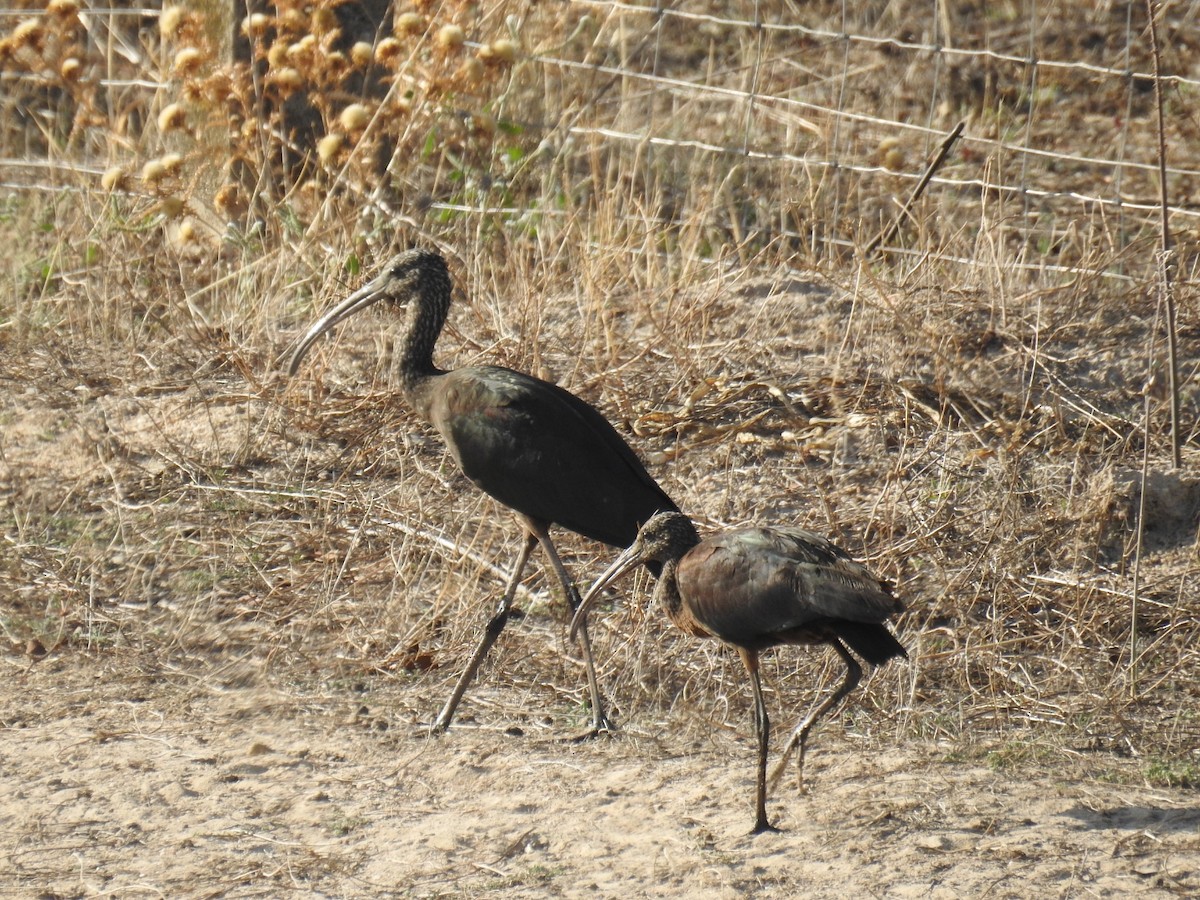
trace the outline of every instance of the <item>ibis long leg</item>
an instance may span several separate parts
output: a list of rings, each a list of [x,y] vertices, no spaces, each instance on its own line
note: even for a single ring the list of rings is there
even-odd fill
[[[508,620],[515,593],[525,566],[539,538],[534,534],[528,533],[515,563],[504,594],[497,607],[496,611],[485,627],[484,634],[471,659],[457,681],[454,689],[437,719],[430,728],[431,732],[441,732],[448,729],[457,707],[480,664],[503,630]]]
[[[797,766],[799,783],[803,788],[803,768],[808,734],[820,718],[844,699],[858,684],[862,674],[861,666],[840,641],[832,638],[830,644],[842,658],[847,668],[845,679],[839,688],[804,718],[796,727],[792,733],[771,776],[770,780],[773,786],[781,777],[793,752],[798,748]]]
[[[766,772],[770,730],[770,723],[762,692],[757,651],[739,647],[738,651],[750,676],[755,706],[755,728],[758,741],[755,818],[755,824],[750,834],[755,834],[779,830],[769,823],[766,812]]]
[[[600,733],[613,730],[613,725],[605,713],[603,700],[601,695],[586,620],[579,627],[578,632],[584,659],[590,695],[592,718],[590,730],[579,737],[583,738],[592,737]],[[537,521],[526,520],[527,527],[541,543],[560,582],[566,595],[572,616],[581,603],[581,599],[573,582],[561,560],[545,525]]]

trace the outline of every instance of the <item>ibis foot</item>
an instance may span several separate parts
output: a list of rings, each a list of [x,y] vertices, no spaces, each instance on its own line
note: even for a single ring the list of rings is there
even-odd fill
[[[573,743],[580,743],[602,737],[612,736],[617,732],[617,728],[611,719],[602,714],[593,721],[589,728],[576,734],[566,736],[562,741]]]
[[[782,833],[782,830],[772,825],[766,820],[762,819],[757,822],[752,830],[749,834],[753,836],[765,833]]]

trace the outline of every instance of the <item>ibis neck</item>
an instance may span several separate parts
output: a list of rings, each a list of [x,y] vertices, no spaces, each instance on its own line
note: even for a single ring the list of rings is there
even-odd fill
[[[411,396],[417,396],[423,393],[422,388],[434,377],[443,373],[433,363],[433,349],[446,321],[449,303],[448,289],[445,293],[428,291],[415,298],[410,308],[407,327],[401,342],[399,357],[399,374],[402,391]]]
[[[657,582],[654,593],[655,600],[663,609],[666,614],[674,623],[682,628],[683,612],[682,598],[679,590],[677,576],[678,559],[670,559],[662,563],[662,569]]]

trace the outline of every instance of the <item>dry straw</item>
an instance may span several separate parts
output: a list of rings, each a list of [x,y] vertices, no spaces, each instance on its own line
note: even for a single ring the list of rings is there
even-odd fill
[[[763,520],[796,523],[827,533],[897,585],[911,608],[899,627],[913,661],[873,676],[841,718],[859,739],[934,738],[985,749],[1019,737],[1058,754],[1139,753],[1156,781],[1195,781],[1197,634],[1195,531],[1200,492],[1186,467],[1196,441],[1192,209],[1167,204],[1192,193],[1200,168],[1187,63],[1159,20],[1161,63],[1156,71],[1140,5],[1038,4],[1038,17],[948,8],[932,21],[926,4],[856,5],[791,5],[754,19],[739,6],[658,8],[619,3],[411,5],[381,28],[341,19],[333,8],[281,1],[243,24],[244,63],[228,61],[215,23],[194,5],[164,9],[156,29],[123,10],[89,11],[65,1],[0,17],[0,178],[6,185],[0,228],[10,259],[0,278],[0,468],[2,632],[18,650],[36,639],[49,654],[97,653],[116,673],[222,679],[233,659],[256,658],[276,683],[345,686],[367,678],[389,690],[391,723],[429,718],[499,590],[512,525],[462,480],[438,441],[395,402],[389,383],[390,331],[381,319],[351,323],[294,384],[276,369],[297,329],[397,246],[425,242],[449,254],[459,292],[440,351],[449,365],[494,361],[557,380],[605,411],[704,530]],[[685,742],[723,729],[749,734],[748,703],[735,658],[672,633],[644,603],[645,586],[630,587],[596,623],[603,682],[630,733],[669,727]],[[562,654],[565,607],[540,571],[524,583],[523,612],[467,700],[477,723],[565,731],[586,718],[577,663]],[[1175,383],[1145,353],[1157,341],[1158,261],[1167,223],[1175,233]],[[778,652],[765,669],[780,697],[803,697],[831,674],[821,653]],[[564,536],[566,561],[585,582],[610,552]],[[943,136],[962,120],[964,134],[918,198],[904,207]],[[859,252],[904,212],[901,226],[874,260]],[[1173,467],[1164,411],[1176,401],[1180,468]],[[1155,135],[1155,88],[1168,112]]]

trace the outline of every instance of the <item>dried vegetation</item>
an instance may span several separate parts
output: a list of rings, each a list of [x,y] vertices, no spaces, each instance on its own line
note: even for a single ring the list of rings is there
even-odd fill
[[[679,19],[620,14],[600,4],[414,3],[377,32],[354,18],[355,5],[279,2],[241,23],[242,61],[222,62],[218,28],[200,4],[102,21],[71,0],[4,19],[2,148],[7,172],[0,231],[9,253],[0,300],[0,614],[9,671],[76,654],[133,675],[223,679],[242,655],[265,660],[279,683],[394,687],[386,721],[428,718],[475,637],[517,538],[514,524],[456,472],[439,443],[389,393],[386,325],[358,321],[289,384],[276,363],[299,327],[395,245],[429,241],[449,251],[460,292],[439,354],[448,365],[494,360],[553,378],[593,402],[625,431],[670,492],[709,529],[751,521],[796,522],[830,534],[897,584],[911,607],[898,628],[913,660],[876,674],[844,718],[861,735],[940,739],[965,748],[1027,740],[1065,754],[1136,754],[1152,781],[1194,783],[1198,761],[1197,478],[1166,466],[1159,316],[1153,279],[1154,216],[1080,203],[1066,193],[1114,195],[1087,158],[1121,134],[1129,160],[1154,161],[1144,84],[1043,69],[977,56],[942,57],[893,45],[842,48],[838,41]],[[747,729],[749,702],[735,658],[671,632],[658,612],[630,601],[597,625],[604,684],[631,729]],[[568,730],[583,711],[582,670],[566,644],[562,602],[538,571],[520,596],[523,614],[468,697],[466,713],[490,725]],[[900,234],[908,252],[865,262],[852,252],[886,223],[926,154],[927,137],[891,126],[911,119],[946,128],[964,116],[980,142],[964,144],[937,187]],[[1101,62],[1126,45],[1125,22],[1068,2],[1038,22],[1043,56]],[[1180,291],[1185,461],[1195,460],[1197,336],[1185,219]],[[984,8],[955,12],[956,48],[988,33],[991,48],[1024,55],[1028,24]],[[767,673],[788,709],[824,674],[821,653],[775,653]],[[1172,163],[1198,171],[1194,90],[1173,91]],[[1041,199],[980,190],[969,180],[1019,181],[1016,149],[1027,144],[1057,155],[1022,174]],[[585,582],[608,554],[564,535],[568,562]],[[1154,198],[1152,173],[1134,169],[1116,191],[1137,201]],[[807,4],[781,19],[823,26],[838,4]],[[845,94],[880,118],[853,124],[832,114]],[[761,156],[736,157],[679,142],[753,147]],[[860,162],[861,172],[800,164],[805,157]],[[709,91],[645,80],[704,78]],[[1183,45],[1173,45],[1167,68],[1186,69]],[[729,18],[752,18],[748,4],[728,4]],[[716,89],[756,91],[751,104]]]

